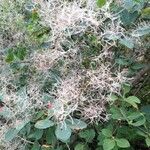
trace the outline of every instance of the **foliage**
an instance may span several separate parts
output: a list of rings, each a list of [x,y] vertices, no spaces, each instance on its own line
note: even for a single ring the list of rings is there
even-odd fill
[[[93,1],[71,0],[60,1],[54,0],[45,1],[39,0],[18,0],[12,1],[6,0],[2,0],[0,6],[0,41],[0,108],[0,149],[18,150],[93,150],[148,149],[150,146],[150,118],[149,91],[150,87],[149,72],[142,72],[149,64],[149,39],[150,29],[149,25],[150,13],[149,1],[145,0],[125,0],[115,1],[97,0]],[[134,84],[136,79],[139,79],[138,83]]]

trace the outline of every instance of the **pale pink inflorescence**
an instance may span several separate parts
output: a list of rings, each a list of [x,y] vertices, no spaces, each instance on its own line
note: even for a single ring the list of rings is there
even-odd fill
[[[105,106],[108,101],[108,94],[113,93],[120,94],[121,84],[129,80],[125,77],[126,71],[118,70],[114,70],[112,61],[113,57],[113,53],[110,48],[117,45],[114,39],[117,36],[124,36],[120,20],[117,16],[111,13],[109,7],[111,0],[102,8],[98,8],[96,5],[96,1],[92,0],[76,0],[69,2],[66,0],[49,0],[48,2],[41,0],[34,0],[32,1],[40,6],[38,11],[40,15],[42,24],[51,28],[51,34],[48,39],[52,46],[51,48],[34,51],[26,61],[37,71],[28,81],[27,87],[18,93],[15,91],[18,87],[10,82],[13,80],[17,80],[19,76],[13,74],[13,73],[5,61],[0,59],[0,65],[3,70],[0,74],[1,76],[0,82],[1,90],[4,96],[5,106],[8,110],[12,119],[10,124],[4,123],[2,129],[0,129],[0,136],[3,137],[2,140],[4,140],[4,133],[9,127],[9,126],[14,127],[22,121],[30,119],[37,109],[43,109],[47,111],[52,111],[52,113],[48,113],[48,115],[52,116],[56,123],[64,122],[66,118],[72,117],[74,113],[78,113],[80,118],[90,123],[107,121],[109,118],[109,114],[106,114]],[[67,39],[75,35],[79,37],[85,34],[87,31],[97,38],[104,48],[100,49],[100,54],[90,58],[92,61],[96,61],[97,65],[97,69],[84,69],[81,64],[82,62],[81,52],[86,45],[84,41],[78,42]],[[47,94],[49,96],[53,96],[54,100],[46,105],[43,99],[43,94],[41,90],[47,77],[52,78],[48,71],[53,69],[54,67],[59,67],[61,75],[50,92],[50,89]],[[68,51],[63,50],[62,43],[68,42]],[[23,33],[14,34],[14,38],[17,40]],[[111,22],[107,25],[103,23],[108,17]],[[58,61],[63,61],[61,68],[58,64]],[[8,91],[8,86],[11,86],[12,90]],[[105,39],[109,34],[110,38]],[[14,148],[18,145],[16,142]],[[2,43],[1,38],[0,43]]]

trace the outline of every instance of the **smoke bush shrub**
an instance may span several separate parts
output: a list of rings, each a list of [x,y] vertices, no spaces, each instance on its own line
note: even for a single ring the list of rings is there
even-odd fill
[[[122,85],[127,82],[131,82],[134,78],[129,75],[129,69],[121,66],[128,66],[128,63],[124,64],[122,58],[118,63],[115,59],[116,55],[116,50],[122,49],[129,50],[134,53],[134,49],[138,54],[135,58],[136,61],[142,52],[138,50],[143,47],[149,33],[149,22],[143,19],[137,20],[145,5],[145,1],[130,1],[130,8],[127,1],[115,1],[86,0],[88,1],[79,0],[67,1],[51,0],[47,1],[37,0],[15,0],[17,1],[2,0],[0,7],[0,15],[2,16],[0,20],[0,46],[1,50],[0,63],[0,108],[1,126],[0,133],[1,137],[0,148],[5,149],[22,149],[29,144],[33,145],[32,149],[39,149],[39,144],[37,141],[45,135],[44,131],[39,129],[55,130],[55,133],[51,134],[52,145],[56,145],[55,135],[61,141],[66,143],[69,139],[72,131],[86,128],[88,124],[97,124],[106,122],[111,119],[112,112],[106,111],[110,101],[107,96],[114,94],[122,96]],[[122,139],[109,142],[113,143],[111,150],[117,144],[120,148],[122,145],[122,141],[127,143],[125,147],[129,147],[128,141]],[[132,106],[137,108],[136,100],[133,102],[127,102]],[[144,48],[143,53],[147,51],[147,48]],[[108,147],[104,143],[102,147]],[[34,128],[34,133],[30,128]]]

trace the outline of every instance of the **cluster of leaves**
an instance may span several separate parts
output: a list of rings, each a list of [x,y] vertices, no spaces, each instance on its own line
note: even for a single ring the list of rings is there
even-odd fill
[[[111,115],[109,121],[103,124],[97,124],[87,127],[86,123],[78,119],[68,119],[62,124],[56,124],[50,119],[52,118],[47,118],[44,111],[40,111],[36,113],[32,121],[26,120],[24,123],[20,124],[14,128],[9,129],[5,136],[5,140],[9,141],[13,140],[17,135],[30,142],[26,145],[26,149],[38,150],[42,149],[43,150],[52,150],[57,149],[62,150],[67,149],[67,144],[71,149],[80,150],[97,149],[97,150],[101,149],[108,150],[116,150],[122,148],[131,149],[135,149],[139,147],[145,148],[150,146],[150,119],[149,115],[150,105],[140,106],[141,102],[136,96],[128,96],[131,87],[127,84],[124,84],[122,90],[122,95],[115,95],[113,94],[109,96],[109,100],[110,104],[109,103],[108,111]],[[141,141],[143,144],[141,145],[133,144],[137,141]]]

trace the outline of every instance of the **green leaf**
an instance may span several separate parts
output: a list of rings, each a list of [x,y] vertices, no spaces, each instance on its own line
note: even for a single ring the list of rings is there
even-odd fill
[[[113,150],[119,150],[118,146],[116,144],[115,147],[114,146]]]
[[[68,119],[67,118],[66,123],[71,129],[80,130],[78,129],[83,129],[87,127],[87,124],[83,121],[79,119]]]
[[[139,112],[132,112],[130,115],[129,114],[127,118],[131,120],[137,119],[138,118],[142,116],[143,116],[143,114]]]
[[[57,141],[55,134],[54,130],[55,132],[54,127],[51,128],[50,127],[46,133],[46,140],[47,144],[54,145],[55,145],[55,144]]]
[[[150,20],[150,7],[146,7],[148,8],[143,9],[141,13],[143,18],[149,18]]]
[[[136,128],[132,128],[132,126],[129,127],[128,125],[121,125],[121,127],[119,128],[117,128],[117,135],[119,138],[123,138],[124,137],[128,138],[129,142],[131,139],[131,141],[135,139],[137,136],[137,132],[136,134],[137,129]]]
[[[106,4],[106,0],[97,0],[97,5],[98,7],[102,7]]]
[[[0,114],[0,116],[2,116],[7,119],[10,119],[13,115],[13,113],[9,107],[5,106],[4,105],[1,109]]]
[[[80,137],[86,140],[86,142],[90,142],[88,143],[92,142],[93,138],[94,140],[95,135],[95,131],[92,129],[86,129],[88,130],[81,131],[79,134]]]
[[[124,100],[131,105],[136,108],[138,108],[137,104],[141,103],[140,102],[140,101],[137,97],[133,96],[130,96]]]
[[[148,136],[146,135],[145,132],[138,130],[137,129],[136,133],[141,136],[146,137]]]
[[[29,136],[29,135],[31,132],[31,126],[32,126],[30,122],[27,124],[26,124],[24,128],[20,130],[20,133],[19,134],[23,136],[26,136],[24,135],[28,136]]]
[[[17,124],[16,129],[20,131],[23,127],[24,128],[27,123],[29,123],[30,120],[28,119],[26,120],[21,122]]]
[[[133,0],[123,0],[124,4],[124,8],[128,9],[128,10],[132,9],[135,5],[135,4]]]
[[[14,56],[13,52],[9,52],[6,57],[5,60],[7,63],[12,63],[10,62],[14,61]]]
[[[150,138],[148,136],[145,140],[148,147],[150,147]]]
[[[57,138],[58,139],[62,141],[62,142],[66,142],[68,139],[69,141],[69,139],[71,135],[71,131],[70,127],[66,125],[62,125],[62,127],[59,123],[59,125],[57,125],[55,132],[55,134]]]
[[[107,137],[112,137],[112,131],[109,129],[102,129],[102,134]]]
[[[110,33],[106,33],[104,36],[104,38],[106,38],[110,40],[116,41],[116,40],[120,39],[120,36],[119,35],[115,35]]]
[[[117,58],[119,59],[115,59],[115,62],[120,65],[125,66],[129,65],[128,61],[122,58]]]
[[[103,149],[106,150],[112,150],[115,146],[115,141],[112,139],[105,139],[103,142]]]
[[[34,133],[34,138],[37,140],[41,139],[43,134],[43,130],[36,129]]]
[[[138,15],[138,12],[137,11],[131,12],[125,9],[126,10],[122,11],[121,16],[122,17],[120,17],[123,24],[123,25],[127,26],[133,24],[131,23],[135,23],[133,22],[137,19]]]
[[[17,128],[12,128],[7,131],[5,135],[5,139],[6,141],[10,141],[14,139],[20,131],[21,130],[25,127],[25,125],[31,120],[28,120],[21,122],[15,127]]]
[[[14,129],[16,128],[12,128],[8,130],[5,135],[5,140],[9,142],[10,141],[14,139],[17,135],[19,131],[19,130]]]
[[[144,66],[143,64],[135,63],[133,64],[132,64],[131,68],[134,70],[139,70],[145,67]]]
[[[21,60],[23,60],[25,58],[26,54],[26,48],[22,47],[18,47],[16,50],[16,52],[15,56]]]
[[[123,93],[124,95],[128,93],[129,93],[129,92],[131,88],[131,87],[129,84],[125,83],[124,83],[122,87],[123,89]]]
[[[119,39],[119,43],[129,48],[129,49],[133,49],[134,47],[134,43],[132,39],[126,38],[122,38],[124,39]]]
[[[31,150],[40,150],[40,146],[41,147],[39,143],[37,142],[35,142]]]
[[[130,147],[130,144],[127,139],[121,138],[119,139],[115,139],[118,147],[125,148]]]
[[[127,117],[130,121],[130,124],[134,126],[139,126],[143,125],[146,121],[144,115],[142,113],[138,112],[134,112],[132,113]]]
[[[132,34],[132,36],[137,37],[143,36],[149,34],[150,34],[150,27],[148,26],[144,26],[139,28],[138,29],[133,31]]]
[[[43,115],[44,117],[44,111],[39,111],[35,113],[33,117],[33,120],[36,121],[42,117]]]
[[[41,139],[41,138],[43,134],[43,130],[39,129],[36,129],[34,133],[29,135],[28,138],[35,138],[37,140]]]
[[[54,125],[54,122],[50,120],[46,119],[38,121],[37,122],[35,125],[36,128],[41,129],[45,129],[50,127]]]
[[[85,145],[81,143],[80,143],[76,145],[74,149],[75,150],[88,150],[86,149],[85,149]]]
[[[105,136],[101,133],[103,132],[99,132],[98,135],[97,139],[98,141],[98,145],[101,146],[103,145],[103,141],[105,138]]]
[[[121,120],[125,120],[125,119],[121,113],[119,109],[120,108],[115,107],[111,107],[113,108],[110,108],[110,111],[112,115],[110,116],[114,119]]]
[[[130,124],[134,126],[138,127],[136,126],[140,126],[144,124],[145,124],[146,121],[144,116],[140,118],[137,118],[139,119],[134,122]]]
[[[113,102],[117,100],[119,98],[114,94],[112,94],[108,96],[109,101]]]

